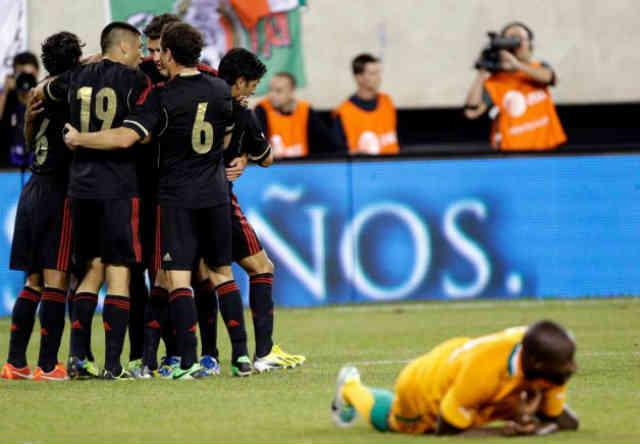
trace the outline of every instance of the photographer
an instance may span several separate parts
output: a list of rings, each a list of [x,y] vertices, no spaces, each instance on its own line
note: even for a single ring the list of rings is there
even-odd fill
[[[557,115],[548,87],[557,85],[557,78],[551,66],[532,60],[534,34],[524,23],[514,22],[506,25],[499,35],[490,33],[491,43],[482,53],[476,65],[478,72],[467,96],[464,111],[465,116],[469,119],[476,119],[489,110],[489,117],[493,119],[491,134],[491,144],[493,148],[505,151],[542,150],[553,149],[567,140],[566,136]]]
[[[29,157],[25,150],[24,133],[24,116],[28,99],[29,90],[36,85],[39,74],[39,63],[35,55],[30,52],[24,52],[16,55],[13,60],[13,74],[7,76],[4,85],[4,89],[0,95],[0,165],[10,165],[25,168],[30,164]]]

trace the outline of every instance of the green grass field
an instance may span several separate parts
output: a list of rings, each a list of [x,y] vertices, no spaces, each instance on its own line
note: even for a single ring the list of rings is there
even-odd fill
[[[479,335],[545,318],[556,320],[573,330],[577,339],[579,371],[570,384],[569,403],[581,417],[581,429],[577,432],[559,434],[544,438],[518,438],[517,442],[607,443],[640,441],[640,297],[606,300],[431,303],[344,306],[313,309],[282,309],[276,312],[276,336],[286,351],[306,354],[308,360],[304,367],[241,379],[229,377],[227,333],[220,331],[223,376],[193,381],[168,381],[162,380],[117,382],[95,381],[48,383],[25,381],[0,381],[0,442],[253,442],[346,443],[458,441],[462,439],[382,434],[374,431],[361,420],[351,429],[335,429],[330,420],[329,409],[336,373],[344,363],[355,363],[361,371],[364,383],[392,389],[395,376],[407,361],[425,352],[445,338],[461,335]],[[5,359],[8,343],[9,320],[0,319],[0,352]],[[94,351],[97,357],[103,356],[103,336],[97,316],[94,327]],[[39,338],[34,334],[29,350],[29,363],[35,365]],[[60,358],[67,356],[67,327]],[[483,442],[497,442],[496,437]]]

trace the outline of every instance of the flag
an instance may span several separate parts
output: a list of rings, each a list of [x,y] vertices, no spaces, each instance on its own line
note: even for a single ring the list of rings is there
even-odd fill
[[[0,17],[0,83],[0,90],[3,90],[3,84],[7,75],[13,73],[13,59],[15,55],[27,50],[27,7],[26,0],[0,0],[0,7],[3,12],[2,17]]]
[[[255,94],[262,95],[267,92],[270,78],[275,72],[284,71],[292,73],[301,87],[306,84],[302,46],[301,6],[306,5],[306,0],[135,0],[109,0],[111,20],[127,21],[142,30],[155,15],[169,12],[173,13],[202,32],[205,40],[205,47],[202,54],[202,61],[216,68],[222,56],[233,47],[244,47],[257,54],[267,67],[267,72]]]

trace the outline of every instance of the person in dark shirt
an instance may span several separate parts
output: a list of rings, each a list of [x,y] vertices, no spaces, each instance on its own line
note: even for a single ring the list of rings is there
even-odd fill
[[[248,356],[240,294],[231,272],[231,222],[227,181],[222,150],[229,144],[233,125],[230,89],[222,79],[205,76],[196,68],[203,45],[203,38],[199,31],[185,23],[173,23],[163,29],[161,40],[162,66],[166,68],[172,79],[163,87],[154,89],[147,103],[125,120],[121,128],[93,133],[79,133],[71,126],[65,140],[71,145],[90,146],[96,149],[108,149],[113,146],[128,147],[152,134],[158,137],[160,148],[160,162],[158,192],[159,232],[160,245],[156,250],[156,259],[165,271],[170,292],[170,316],[174,323],[181,364],[172,374],[172,379],[191,379],[204,375],[196,357],[197,342],[195,332],[197,316],[190,286],[192,271],[202,256],[210,271],[209,275],[221,300],[223,316],[230,314],[228,323],[242,333],[232,343],[232,372],[240,376],[249,376],[252,370]],[[232,313],[226,313],[225,299],[241,302],[231,307]]]
[[[107,294],[103,311],[106,343],[105,368],[102,373],[104,379],[130,378],[119,362],[129,317],[129,292],[130,267],[142,260],[139,226],[140,207],[136,169],[136,154],[133,150],[125,151],[100,152],[78,146],[71,164],[69,182],[75,259],[79,267],[87,271],[77,290],[72,326],[70,358],[68,368],[70,377],[87,377],[84,366],[89,314],[97,297],[98,290],[107,279]],[[55,101],[68,100],[71,124],[86,132],[120,126],[136,105],[142,103],[150,90],[150,81],[137,67],[141,59],[142,44],[139,30],[125,22],[113,22],[104,28],[101,35],[102,60],[66,73],[48,83],[44,91],[48,99]]]
[[[13,73],[5,79],[4,88],[0,94],[0,143],[0,165],[19,167],[24,171],[31,163],[33,154],[26,151],[23,131],[24,127],[24,117],[28,99],[29,90],[36,85],[39,74],[39,63],[37,58],[32,52],[23,52],[16,55],[13,60]]]
[[[273,342],[274,306],[272,291],[274,272],[274,265],[263,248],[253,228],[245,217],[230,182],[229,189],[232,212],[233,240],[233,260],[244,269],[250,278],[250,289],[249,300],[253,319],[256,345],[255,358],[253,364],[256,371],[261,372],[277,369],[290,368],[303,364],[306,358],[301,355],[292,355],[285,352]],[[252,95],[266,69],[260,60],[251,52],[240,48],[235,48],[228,52],[220,62],[218,75],[230,85],[234,103],[235,127],[230,146],[224,155],[228,166],[237,165],[243,158],[261,166],[270,166],[273,161],[273,153],[253,112],[242,106],[239,101]],[[238,172],[231,168],[227,168],[228,177],[232,183],[239,177]]]
[[[27,104],[25,119],[25,137],[27,150],[35,152],[34,160],[31,166],[32,175],[23,190],[19,200],[11,254],[11,269],[24,271],[28,274],[25,286],[13,307],[8,359],[0,374],[2,378],[13,379],[31,377],[36,380],[67,380],[67,371],[57,360],[64,324],[71,240],[71,230],[67,187],[70,153],[62,138],[62,128],[67,119],[67,108],[50,102],[45,108],[40,100],[32,100]],[[82,44],[76,35],[68,32],[60,32],[49,37],[42,43],[42,62],[51,77],[76,67],[82,54]],[[40,305],[41,342],[37,368],[32,375],[26,360],[25,352],[32,332],[38,301]]]

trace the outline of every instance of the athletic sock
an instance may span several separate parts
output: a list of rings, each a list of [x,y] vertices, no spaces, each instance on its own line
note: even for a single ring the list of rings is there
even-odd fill
[[[163,329],[168,323],[169,308],[168,301],[168,291],[160,287],[153,287],[145,310],[144,349],[143,364],[154,370],[158,368],[157,353]]]
[[[72,320],[73,314],[73,304],[75,299],[76,293],[75,295],[75,290],[69,290],[68,294],[67,303],[69,322],[71,323],[74,321]]]
[[[210,355],[218,360],[217,337],[217,327],[218,305],[215,291],[215,287],[210,279],[206,279],[196,285],[194,297],[197,311],[200,334],[202,355]]]
[[[256,345],[256,357],[260,358],[268,355],[271,351],[273,344],[273,338],[272,340],[274,320],[274,304],[272,296],[273,274],[269,273],[253,275],[250,279],[250,291],[249,298],[253,321]]]
[[[130,291],[131,298],[130,299],[131,306],[129,324],[129,340],[130,344],[129,361],[137,360],[143,358],[144,346],[145,312],[148,296],[148,292],[145,280],[144,270],[139,267],[134,267],[131,274]]]
[[[82,360],[87,359],[92,360],[90,354],[90,346],[92,323],[93,317],[98,300],[97,294],[93,293],[84,292],[75,294],[73,305],[73,311],[71,327],[70,350],[70,355]]]
[[[38,304],[41,298],[41,293],[29,287],[25,286],[21,291],[13,307],[11,322],[11,330],[9,346],[8,362],[16,368],[22,368],[27,365],[26,352],[35,321],[35,315]]]
[[[118,376],[122,371],[120,360],[126,334],[127,327],[129,320],[130,302],[128,297],[112,295],[107,295],[104,302],[103,313],[103,322],[105,333],[105,369],[110,371],[113,375]]]
[[[181,369],[189,369],[197,360],[197,338],[196,334],[197,324],[197,318],[195,304],[193,298],[193,292],[191,288],[179,288],[170,293],[169,300],[169,309],[170,317],[176,332],[176,342],[178,354],[181,358]]]
[[[388,431],[387,418],[392,406],[394,396],[393,393],[387,390],[369,388],[357,381],[353,381],[344,385],[342,389],[342,396],[362,417],[368,419],[372,426],[379,431]]]
[[[248,355],[247,344],[247,338],[244,320],[242,300],[239,289],[235,281],[231,280],[216,287],[215,291],[218,297],[220,312],[227,329],[231,341],[232,349],[232,362],[235,362],[237,358],[244,355]]]
[[[41,329],[41,336],[38,366],[45,372],[49,372],[53,370],[58,361],[58,353],[64,328],[65,318],[66,291],[54,288],[46,287],[42,294],[41,304],[39,314]]]

